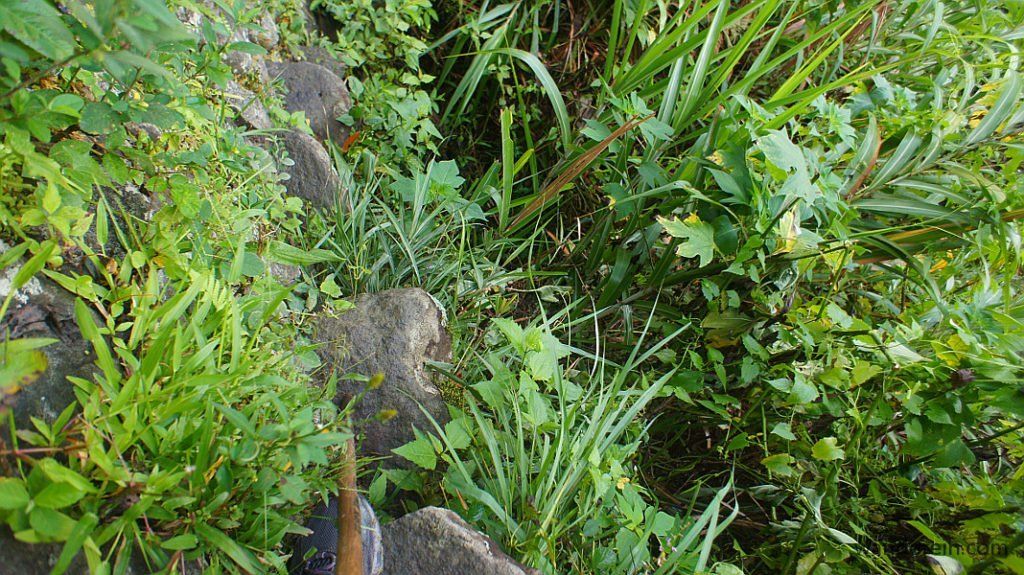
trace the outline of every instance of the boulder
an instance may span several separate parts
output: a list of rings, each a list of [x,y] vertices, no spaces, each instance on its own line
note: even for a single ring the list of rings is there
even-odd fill
[[[0,524],[0,575],[49,575],[59,558],[63,548],[63,543],[45,543],[29,544],[14,539],[13,535],[5,525]],[[134,552],[124,575],[144,575],[153,573],[154,569],[148,567],[141,553]],[[84,555],[80,552],[74,558],[64,575],[91,575]],[[184,568],[174,572],[179,575],[200,575],[205,572],[200,560],[188,560],[183,563]]]
[[[285,89],[284,106],[289,112],[304,112],[314,134],[322,143],[331,140],[341,145],[348,136],[348,128],[336,119],[349,111],[351,102],[348,90],[343,80],[337,75],[325,67],[311,62],[284,62],[267,64],[270,75],[281,80]]]
[[[434,507],[427,507],[399,519],[383,527],[383,544],[386,551],[384,561],[384,575],[540,575],[539,571],[522,565],[505,555],[492,539],[476,531],[451,510]]]
[[[355,301],[355,307],[338,317],[322,317],[314,327],[314,340],[323,344],[318,350],[326,366],[339,376],[336,401],[340,404],[365,392],[354,407],[353,419],[358,431],[364,435],[361,453],[385,457],[391,466],[409,466],[407,461],[391,454],[392,450],[414,439],[413,427],[429,432],[435,430],[420,406],[442,425],[450,419],[446,405],[426,368],[427,361],[450,361],[451,345],[442,310],[428,293],[418,288],[392,290],[359,296]],[[383,373],[383,382],[375,389],[366,389],[365,384],[340,377],[348,372],[370,377]],[[378,417],[382,412],[394,413],[390,419]]]
[[[266,262],[266,268],[268,273],[278,281],[281,285],[288,286],[295,285],[302,277],[302,270],[299,266],[279,263],[277,262]]]
[[[323,209],[333,209],[337,204],[337,197],[340,187],[340,181],[334,169],[333,162],[325,149],[316,139],[302,132],[292,130],[284,134],[282,143],[293,165],[282,167],[289,177],[284,183],[288,194],[304,199],[315,207]]]
[[[224,61],[231,67],[236,79],[244,82],[257,82],[261,85],[267,84],[270,79],[269,72],[262,56],[239,50],[227,51],[223,56]],[[256,43],[256,31],[239,29],[234,31],[229,39],[231,43],[244,41]],[[255,85],[250,83],[249,86]]]
[[[5,525],[0,524],[0,574],[7,575],[46,575],[50,573],[53,567],[57,562],[63,547],[63,543],[30,544],[17,541]],[[80,552],[74,559],[65,573],[69,575],[87,575],[89,571],[84,557]]]
[[[279,29],[272,15],[268,12],[263,12],[259,17],[256,28],[248,31],[249,40],[259,45],[268,50],[272,50],[279,43],[280,39]]]
[[[300,47],[302,60],[314,63],[322,66],[328,69],[340,78],[344,78],[346,74],[347,68],[344,63],[327,48],[316,44],[313,44]]]
[[[90,344],[83,339],[74,317],[74,296],[47,278],[37,274],[14,295],[11,306],[0,322],[0,340],[30,337],[55,338],[56,342],[41,348],[47,359],[47,368],[38,379],[24,386],[11,396],[5,398],[0,394],[0,412],[6,407],[13,411],[16,428],[31,428],[30,417],[37,417],[48,422],[53,422],[63,410],[75,400],[74,387],[67,379],[68,375],[87,378],[96,370],[94,363],[94,353]],[[12,279],[19,266],[11,266],[0,272],[0,301],[8,295]],[[6,417],[0,417],[0,428],[5,427]]]
[[[206,36],[203,31],[204,20],[215,26],[217,44],[240,41],[249,41],[260,45],[267,50],[273,49],[280,42],[280,33],[276,22],[269,11],[262,12],[253,23],[239,24],[223,7],[213,0],[200,0],[189,7],[180,7],[175,10],[175,14],[179,21],[202,42],[206,41]]]
[[[224,91],[225,99],[228,105],[238,113],[238,117],[248,126],[255,129],[270,129],[272,125],[269,115],[265,107],[257,95],[240,85],[235,79],[228,81]]]
[[[325,6],[321,5],[314,9],[312,0],[302,0],[300,7],[304,16],[306,33],[307,37],[312,40],[322,37],[332,41],[336,40],[341,27],[338,21],[330,14]]]

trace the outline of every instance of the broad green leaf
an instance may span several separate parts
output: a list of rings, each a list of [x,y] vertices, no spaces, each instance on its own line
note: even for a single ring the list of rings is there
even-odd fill
[[[796,471],[791,467],[795,460],[791,455],[785,453],[772,455],[762,459],[761,463],[769,471],[774,474],[784,477],[788,477],[794,475]]]
[[[764,154],[766,159],[775,166],[787,172],[802,171],[806,172],[807,168],[805,159],[801,148],[794,144],[784,130],[769,130],[767,135],[758,138],[758,146]]]
[[[789,423],[785,422],[780,422],[775,425],[771,431],[771,434],[773,434],[790,441],[796,440],[796,436],[792,433],[791,428]]]
[[[686,220],[658,218],[658,220],[670,235],[683,241],[677,248],[678,255],[685,258],[699,257],[699,266],[703,267],[711,263],[715,252],[715,244],[714,240],[715,230],[711,224],[701,221],[697,218],[691,217]]]
[[[57,541],[62,541],[67,539],[71,534],[75,528],[76,522],[66,515],[56,510],[39,507],[35,507],[29,515],[29,523],[36,532],[46,538]]]
[[[833,437],[827,437],[819,440],[812,448],[812,456],[821,461],[832,461],[845,459],[845,453],[843,449],[839,447],[837,438]]]
[[[225,48],[225,52],[228,53],[236,51],[259,56],[267,54],[267,50],[258,44],[246,41],[239,41],[228,44]]]
[[[105,134],[111,131],[118,122],[118,116],[109,105],[103,102],[89,102],[84,105],[79,123],[80,128],[84,131],[93,134]]]
[[[18,479],[0,477],[0,509],[17,509],[22,508],[29,502],[30,498],[22,480]]]
[[[19,340],[0,343],[0,399],[6,394],[14,394],[22,387],[35,381],[44,373],[48,366],[48,358],[44,352],[34,349],[16,349],[11,345]]]
[[[511,320],[504,318],[494,318],[490,322],[501,331],[509,341],[520,351],[524,351],[525,347],[525,334],[523,328]]]
[[[431,470],[435,469],[437,461],[436,453],[432,443],[426,436],[419,436],[414,440],[391,451],[396,454],[406,459],[420,467],[427,470]]]
[[[88,493],[96,493],[97,489],[84,477],[78,473],[62,465],[54,459],[50,458],[39,460],[37,465],[51,481],[60,483],[60,482],[69,484],[78,490]]]
[[[472,441],[469,424],[465,418],[459,418],[448,422],[444,427],[444,435],[452,449],[463,449],[469,447]]]
[[[33,497],[34,502],[41,507],[52,509],[61,509],[69,506],[81,500],[85,493],[79,490],[69,483],[52,483]]]
[[[819,392],[815,385],[810,381],[798,374],[793,383],[788,398],[789,403],[802,404],[806,404],[815,401],[819,396]]]
[[[51,60],[61,61],[74,55],[76,45],[74,36],[64,23],[60,13],[54,6],[43,0],[16,0],[18,1],[0,3],[0,26],[17,40]]]
[[[472,388],[477,391],[483,401],[492,409],[497,409],[505,405],[505,389],[501,382],[495,379],[490,379],[471,385]]]

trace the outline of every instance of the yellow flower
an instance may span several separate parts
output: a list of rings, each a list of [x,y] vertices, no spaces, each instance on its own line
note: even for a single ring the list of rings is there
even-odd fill
[[[629,482],[630,484],[630,479],[627,477],[623,476],[618,479],[617,484],[617,489],[622,490]]]

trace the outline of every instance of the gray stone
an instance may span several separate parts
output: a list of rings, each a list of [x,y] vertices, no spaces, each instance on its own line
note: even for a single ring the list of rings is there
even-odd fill
[[[224,90],[225,98],[227,102],[239,115],[246,125],[255,129],[270,129],[272,124],[267,111],[263,104],[257,96],[247,89],[243,87],[236,81],[232,79],[228,83]]]
[[[236,79],[257,82],[264,86],[270,79],[268,70],[262,56],[252,54],[238,50],[234,50],[224,54],[223,59],[231,67]],[[230,39],[231,42],[248,41],[254,42],[255,31],[236,29]]]
[[[53,422],[63,410],[75,400],[74,385],[67,380],[68,376],[87,378],[96,371],[92,346],[82,338],[74,317],[75,296],[40,274],[34,277],[14,295],[11,307],[0,321],[0,340],[34,337],[53,338],[58,341],[40,349],[47,357],[47,368],[40,377],[7,398],[0,395],[0,412],[6,407],[12,409],[16,428],[31,428],[30,417],[37,417],[48,422]],[[12,266],[0,273],[0,300],[8,295],[11,278],[19,266]],[[6,417],[0,417],[0,428],[6,427]]]
[[[386,552],[384,562],[384,575],[540,575],[539,571],[522,565],[503,553],[492,539],[476,531],[451,510],[434,507],[427,507],[405,516],[383,527],[383,542]]]
[[[29,544],[15,540],[9,528],[0,523],[0,575],[48,575],[58,560],[63,548],[63,543],[45,543]],[[137,552],[132,555],[125,575],[143,575],[153,573],[154,569],[147,566],[142,554]],[[66,571],[64,575],[91,575],[83,553],[78,553]],[[190,560],[183,563],[175,573],[182,575],[199,575],[205,571],[200,560]]]
[[[281,285],[290,286],[296,284],[301,277],[301,268],[298,266],[273,262],[268,262],[266,267],[269,274],[277,280]]]
[[[102,187],[98,191],[103,194],[109,208],[108,215],[109,219],[107,241],[101,245],[97,233],[96,221],[87,231],[82,238],[87,250],[72,244],[62,246],[63,265],[57,270],[66,275],[80,274],[90,275],[94,278],[101,277],[101,272],[95,268],[94,262],[89,259],[88,253],[103,255],[101,259],[110,258],[119,263],[127,253],[116,232],[116,228],[120,229],[129,237],[133,237],[129,229],[137,229],[136,221],[149,221],[158,208],[158,198],[152,198],[145,193],[134,183],[127,183],[114,188]],[[44,229],[40,228],[40,238],[49,237]]]
[[[322,2],[316,9],[312,8],[313,0],[301,0],[301,8],[305,18],[305,25],[307,36],[310,40],[315,40],[322,37],[330,41],[336,41],[341,28],[340,24],[328,11]]]
[[[279,43],[280,39],[279,29],[272,15],[268,12],[263,12],[259,18],[257,29],[249,31],[249,40],[260,45],[267,50],[272,50]]]
[[[151,142],[157,142],[162,135],[162,130],[153,124],[144,122],[127,122],[125,126],[127,133],[138,141],[142,139],[144,134]]]
[[[340,188],[340,182],[330,157],[324,148],[316,139],[302,132],[294,130],[285,133],[282,142],[293,165],[282,167],[289,177],[284,183],[288,194],[305,200],[315,207],[322,209],[333,209],[337,203],[336,199]]]
[[[443,312],[427,292],[415,288],[393,290],[359,296],[355,301],[355,307],[338,317],[323,317],[315,324],[315,341],[324,343],[318,350],[326,365],[339,377],[337,403],[366,392],[354,406],[353,420],[364,435],[361,452],[389,458],[386,463],[393,466],[409,466],[405,459],[392,455],[391,450],[414,439],[413,427],[432,432],[434,427],[419,407],[426,409],[441,425],[450,419],[446,405],[426,368],[426,361],[450,361],[451,342],[445,327]],[[383,383],[376,389],[365,389],[365,384],[341,378],[345,373],[356,373],[368,377],[383,373]],[[377,414],[393,410],[395,416],[382,422]]]
[[[270,12],[266,11],[260,14],[255,22],[242,26],[226,11],[216,2],[212,0],[199,0],[190,7],[180,7],[175,10],[175,14],[179,21],[202,42],[206,42],[202,29],[205,21],[209,21],[217,32],[216,37],[216,42],[221,45],[231,42],[240,41],[249,41],[260,45],[269,51],[276,46],[280,39],[279,29]]]
[[[36,544],[28,544],[15,540],[9,529],[5,525],[0,525],[0,575],[48,575],[57,562],[63,547],[62,543]],[[65,573],[69,575],[87,575],[89,571],[83,555],[79,552]]]
[[[303,61],[311,62],[322,66],[328,69],[339,77],[344,78],[348,69],[343,62],[337,57],[331,53],[329,49],[319,45],[312,44],[300,47]]]
[[[224,59],[227,64],[231,67],[236,79],[246,80],[250,82],[258,82],[265,85],[269,82],[270,78],[266,65],[261,57],[239,51],[235,51],[225,54]]]
[[[285,89],[284,106],[289,112],[304,112],[314,134],[322,143],[331,140],[341,145],[348,135],[348,128],[336,119],[350,110],[351,102],[347,87],[341,78],[323,66],[309,62],[268,63],[268,69],[272,77],[281,79]]]

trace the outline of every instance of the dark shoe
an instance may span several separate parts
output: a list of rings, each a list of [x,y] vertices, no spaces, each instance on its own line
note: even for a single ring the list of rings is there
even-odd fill
[[[327,505],[321,504],[316,507],[305,526],[313,532],[296,542],[289,571],[293,575],[334,575],[335,571],[338,531],[336,526],[337,516],[337,499],[331,496]],[[361,524],[364,575],[380,575],[383,569],[383,562],[380,529],[376,516],[368,501],[361,495],[358,496]]]

